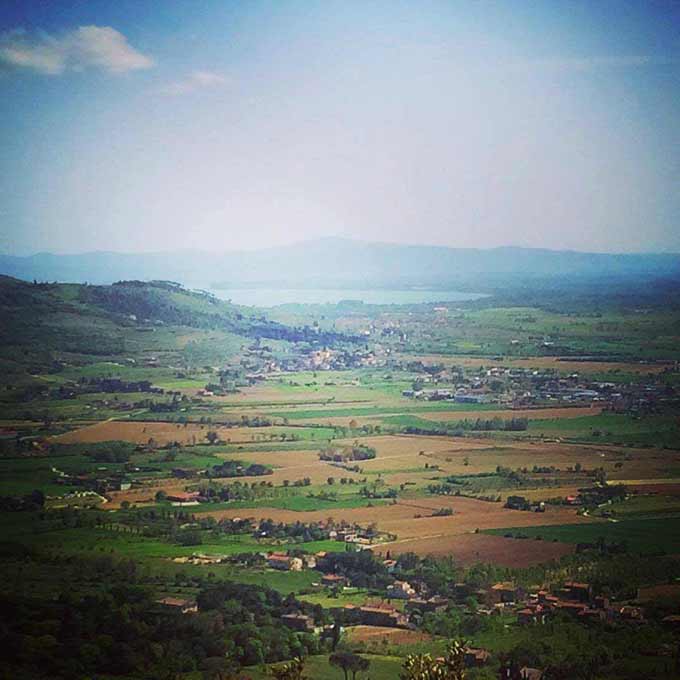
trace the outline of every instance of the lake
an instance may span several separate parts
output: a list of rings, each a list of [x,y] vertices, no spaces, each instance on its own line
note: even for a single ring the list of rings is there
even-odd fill
[[[366,304],[413,304],[443,302],[462,302],[480,299],[487,296],[482,294],[453,291],[414,289],[401,290],[379,289],[281,289],[255,288],[237,288],[219,289],[207,288],[206,290],[222,300],[230,300],[235,304],[260,307],[270,307],[288,304],[336,304],[342,301],[360,301]]]

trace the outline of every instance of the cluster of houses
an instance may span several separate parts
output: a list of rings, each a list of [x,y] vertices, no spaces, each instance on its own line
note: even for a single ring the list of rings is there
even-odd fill
[[[657,412],[664,404],[678,404],[678,395],[656,376],[650,376],[648,380],[627,384],[592,380],[575,372],[569,375],[560,375],[553,369],[536,369],[495,366],[468,375],[463,368],[431,366],[418,362],[410,362],[400,367],[413,373],[413,388],[401,392],[404,397],[430,401],[449,401],[461,403],[496,403],[517,408],[546,405],[589,405],[597,402],[615,412],[640,414]]]
[[[544,624],[555,614],[563,613],[574,616],[578,621],[618,621],[635,623],[645,621],[643,608],[628,604],[612,604],[607,597],[594,594],[592,586],[583,582],[567,581],[561,587],[553,591],[545,589],[527,593],[524,589],[510,582],[495,583],[490,589],[469,593],[479,598],[483,605],[478,609],[478,613],[490,615],[505,611],[515,611],[519,625],[537,625]],[[464,584],[460,584],[462,588],[467,588]]]
[[[409,389],[402,391],[402,396],[427,401],[449,401],[457,403],[463,403],[482,404],[492,402],[492,395],[481,391],[471,391],[461,387],[459,388],[451,388],[431,389],[419,388]]]

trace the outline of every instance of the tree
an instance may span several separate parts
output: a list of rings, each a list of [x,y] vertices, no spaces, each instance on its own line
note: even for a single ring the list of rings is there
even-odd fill
[[[212,430],[207,432],[206,437],[210,445],[214,444],[218,441],[219,437],[217,432]]]
[[[329,660],[330,664],[341,668],[344,674],[345,680],[349,679],[350,672],[353,680],[355,680],[357,672],[365,671],[369,668],[370,664],[369,660],[351,652],[343,651],[337,651],[330,655]]]
[[[427,654],[409,655],[402,666],[401,680],[464,680],[466,675],[465,670],[465,643],[455,639],[451,643],[444,659],[433,659],[431,655]]]
[[[276,680],[305,680],[304,672],[305,660],[300,657],[296,657],[290,662],[278,667],[272,668],[271,672]]]
[[[607,474],[604,468],[600,468],[595,471],[594,479],[595,477],[595,482],[599,484],[604,487],[607,483]]]

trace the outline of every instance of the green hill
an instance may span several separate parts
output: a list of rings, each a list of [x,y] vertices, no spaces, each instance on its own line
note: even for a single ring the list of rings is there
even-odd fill
[[[61,362],[83,364],[96,361],[152,361],[162,357],[184,364],[188,361],[224,361],[232,357],[239,348],[256,340],[264,340],[276,347],[288,343],[326,344],[343,340],[354,340],[335,334],[320,334],[308,328],[294,328],[271,320],[257,312],[218,299],[204,292],[186,290],[179,284],[163,281],[122,281],[109,286],[93,286],[84,284],[30,283],[7,277],[0,277],[0,367],[6,373],[44,373]]]

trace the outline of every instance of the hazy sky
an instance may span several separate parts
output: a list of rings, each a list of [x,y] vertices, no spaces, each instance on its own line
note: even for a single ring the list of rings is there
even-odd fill
[[[680,2],[540,0],[536,1],[290,2],[175,0],[1,0],[0,5],[0,251],[21,254],[39,251],[76,252],[91,250],[152,251],[192,248],[216,251],[269,246],[320,236],[339,235],[375,240],[482,247],[520,245],[602,251],[680,251]]]

